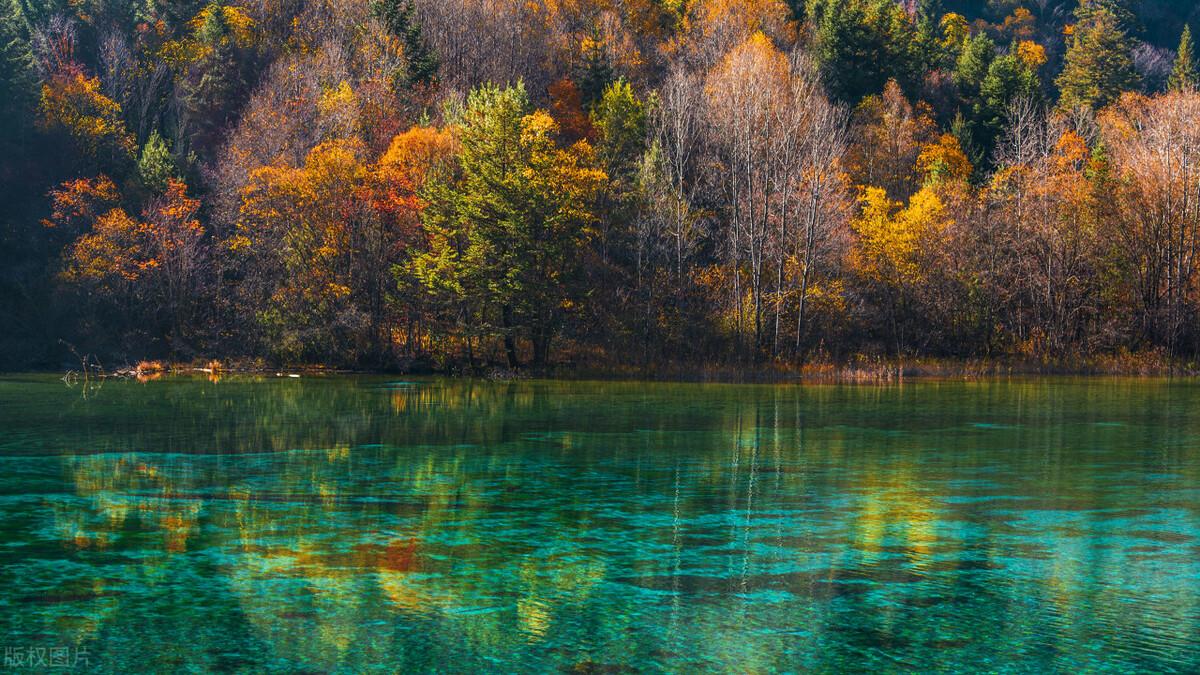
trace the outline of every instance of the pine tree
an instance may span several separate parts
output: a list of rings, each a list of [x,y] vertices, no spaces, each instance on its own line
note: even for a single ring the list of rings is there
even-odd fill
[[[0,0],[0,154],[12,157],[13,144],[19,143],[31,126],[32,112],[36,98],[36,78],[34,74],[32,57],[23,15],[13,0]]]
[[[35,81],[32,56],[23,15],[13,0],[0,0],[0,103],[5,113],[13,112],[14,107],[28,105],[33,97]],[[6,123],[11,122],[11,118],[5,114]]]
[[[1129,0],[1080,0],[1080,4],[1074,12],[1077,22],[1083,24],[1091,21],[1101,12],[1107,12],[1116,22],[1119,29],[1129,36],[1138,36],[1142,31],[1142,26],[1135,12],[1131,9]]]
[[[591,205],[606,174],[595,168],[592,148],[583,142],[564,150],[556,144],[557,126],[546,112],[533,110],[523,84],[505,88],[487,84],[471,93],[457,119],[462,180],[439,190],[452,209],[435,209],[426,213],[426,224],[451,233],[465,245],[448,272],[466,301],[479,302],[504,338],[511,367],[519,365],[514,338],[522,332],[531,340],[535,365],[543,365],[577,275],[589,227],[596,219]]]
[[[225,7],[212,2],[200,13],[194,39],[208,48],[201,57],[191,63],[181,86],[185,127],[195,149],[213,148],[219,144],[218,136],[228,122],[240,99],[247,92],[243,59],[244,51],[239,47]]]
[[[831,94],[842,101],[857,102],[866,96],[881,91],[888,80],[894,79],[907,91],[913,91],[920,80],[924,68],[920,37],[906,11],[892,0],[830,0],[811,4],[809,10],[816,27],[815,54]]]
[[[390,33],[402,42],[408,66],[407,80],[410,85],[430,85],[436,81],[440,63],[440,59],[424,38],[422,26],[416,15],[415,6],[412,0],[379,0],[375,6],[375,13]]]
[[[585,108],[590,110],[601,100],[605,92],[614,80],[614,72],[603,37],[598,30],[594,29],[590,37],[583,40],[582,49],[583,61],[578,79],[580,90]]]
[[[1170,91],[1196,91],[1200,86],[1200,73],[1194,51],[1194,47],[1190,27],[1185,25],[1182,34],[1173,70],[1169,78],[1168,87]]]
[[[1063,70],[1056,82],[1060,90],[1060,106],[1064,109],[1083,107],[1101,108],[1119,97],[1122,92],[1134,89],[1139,85],[1139,77],[1134,67],[1131,41],[1115,16],[1103,7],[1091,9],[1082,15],[1083,19],[1076,26],[1067,51]]]
[[[976,141],[982,143],[989,151],[1003,129],[1010,104],[1019,99],[1038,97],[1038,81],[1035,73],[1014,54],[1011,53],[994,59],[988,68],[988,72],[980,86],[980,98],[974,113],[975,120],[979,125],[979,132],[976,136]]]
[[[177,177],[177,169],[169,148],[164,140],[156,129],[150,136],[141,151],[138,163],[138,175],[144,189],[151,194],[157,195],[165,193],[169,185],[170,180]]]
[[[941,34],[940,23],[943,13],[941,0],[920,0],[917,5],[916,18],[916,45],[922,61],[922,69],[926,71],[937,68],[944,55],[940,47]]]
[[[953,76],[960,93],[966,99],[976,97],[992,63],[995,59],[997,51],[995,43],[986,35],[982,33],[969,38],[964,42],[959,56],[955,65]]]

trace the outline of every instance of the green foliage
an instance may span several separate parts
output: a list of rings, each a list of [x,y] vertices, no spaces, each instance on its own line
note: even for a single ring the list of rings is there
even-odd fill
[[[816,27],[815,55],[830,92],[835,97],[843,101],[854,103],[871,94],[880,92],[889,79],[895,79],[905,91],[912,92],[920,81],[923,62],[922,51],[916,27],[901,5],[891,0],[811,0],[808,12]]]
[[[517,356],[511,339],[519,333],[528,336],[534,347],[534,362],[544,364],[564,306],[569,300],[590,226],[596,219],[591,203],[604,173],[591,167],[591,152],[585,142],[563,151],[554,144],[557,130],[552,119],[542,111],[533,112],[523,84],[502,88],[490,84],[472,91],[456,119],[459,130],[461,181],[434,186],[454,208],[431,210],[425,215],[429,225],[447,233],[457,242],[458,251],[436,265],[455,277],[454,281],[435,281],[442,288],[462,288],[463,300],[475,306],[481,317],[508,339],[510,363],[516,366]]]
[[[940,44],[941,36],[940,20],[943,15],[943,8],[941,0],[920,0],[917,5],[915,46],[920,56],[922,70],[927,71],[937,67],[944,58]]]
[[[989,140],[994,140],[1001,130],[1005,122],[1005,116],[1011,103],[1019,98],[1033,98],[1039,95],[1037,76],[1016,55],[1010,53],[993,60],[984,79],[980,85],[980,96],[975,109],[975,117],[987,132]]]
[[[959,139],[960,146],[973,167],[978,168],[984,166],[989,152],[976,140],[974,128],[960,111],[954,118],[950,127],[950,133]]]
[[[996,44],[983,33],[970,38],[964,43],[954,71],[954,79],[963,98],[972,98],[978,96],[984,80],[992,63],[996,56]]]
[[[409,84],[430,85],[436,81],[440,64],[440,59],[425,39],[420,21],[416,15],[413,0],[377,0],[374,6],[374,12],[392,35],[401,40],[407,64],[407,80]]]
[[[170,150],[165,141],[158,132],[154,131],[142,148],[138,162],[138,176],[143,188],[152,194],[161,194],[166,191],[170,180],[177,177],[178,171]]]
[[[954,78],[964,105],[960,112],[964,116],[957,120],[954,132],[962,140],[964,150],[974,166],[979,167],[982,160],[988,157],[996,139],[1002,130],[1009,105],[1018,98],[1039,96],[1039,89],[1037,75],[1013,53],[998,56],[995,44],[985,35],[976,35],[966,41],[956,66]]]
[[[583,104],[586,109],[592,108],[604,95],[609,86],[614,80],[614,72],[605,43],[598,30],[594,29],[591,36],[583,41],[582,50],[582,62],[578,79]]]
[[[1107,8],[1099,7],[1084,12],[1070,39],[1063,70],[1056,82],[1060,90],[1060,106],[1064,109],[1083,107],[1100,108],[1115,100],[1123,92],[1136,88],[1139,83],[1139,76],[1134,68],[1131,42],[1120,21]]]
[[[31,113],[37,99],[36,88],[36,79],[33,71],[32,58],[24,16],[13,0],[0,0],[0,119],[0,150],[10,151],[12,144],[25,134],[31,125]]]
[[[1181,37],[1173,69],[1168,82],[1168,88],[1173,91],[1195,91],[1200,85],[1200,67],[1197,63],[1190,27],[1185,25]]]
[[[645,146],[647,114],[645,104],[639,100],[628,82],[621,78],[605,89],[604,94],[592,112],[592,123],[598,134],[599,141],[598,150],[600,158],[610,176],[625,175],[632,171]]]
[[[1075,11],[1075,16],[1078,23],[1083,24],[1095,21],[1101,13],[1109,15],[1116,24],[1116,28],[1127,35],[1132,36],[1140,34],[1142,27],[1141,23],[1132,8],[1130,0],[1080,0],[1079,5]]]

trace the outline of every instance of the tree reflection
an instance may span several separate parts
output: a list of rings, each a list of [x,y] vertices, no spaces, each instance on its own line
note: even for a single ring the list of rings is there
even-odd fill
[[[1041,664],[1122,647],[1127,635],[1155,635],[1160,651],[1153,664],[1190,663],[1200,596],[1176,581],[1199,571],[1195,558],[1200,511],[1188,496],[1197,479],[1193,388],[1114,382],[1104,386],[1023,382],[867,388],[439,381],[391,383],[373,377],[300,383],[227,379],[110,384],[61,423],[38,405],[16,427],[27,455],[40,448],[60,453],[37,500],[3,505],[12,553],[33,561],[8,572],[33,610],[6,620],[13,633],[51,635],[129,665],[265,668],[358,669],[381,663],[487,668],[494,658],[527,669],[638,666],[837,669],[876,658],[920,668],[960,662],[965,655],[1019,647]],[[137,632],[180,645],[168,653],[131,655],[117,637]],[[75,571],[59,578],[48,571],[63,564]],[[44,466],[17,453],[9,461]]]

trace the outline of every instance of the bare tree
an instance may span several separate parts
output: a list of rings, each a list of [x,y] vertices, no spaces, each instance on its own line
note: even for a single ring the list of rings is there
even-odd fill
[[[1124,178],[1119,195],[1117,234],[1140,301],[1143,332],[1147,338],[1175,352],[1197,312],[1197,253],[1200,246],[1200,94],[1193,92],[1173,92],[1154,98],[1128,95],[1101,116],[1102,137],[1111,152],[1116,171]]]

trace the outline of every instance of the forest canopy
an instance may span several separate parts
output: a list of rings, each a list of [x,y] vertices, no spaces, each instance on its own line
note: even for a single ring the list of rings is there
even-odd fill
[[[1200,59],[1192,35],[1200,25],[1200,6],[1189,0],[335,0],[0,0],[0,368],[55,367],[81,351],[111,360],[227,358],[368,368],[697,364],[794,364],[862,355],[1051,360],[1137,352],[1192,360],[1200,349]]]

